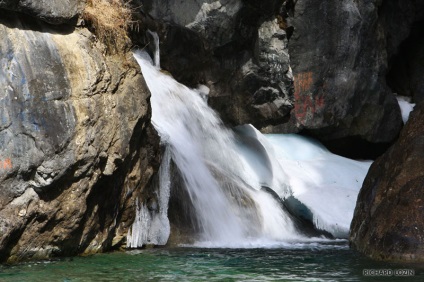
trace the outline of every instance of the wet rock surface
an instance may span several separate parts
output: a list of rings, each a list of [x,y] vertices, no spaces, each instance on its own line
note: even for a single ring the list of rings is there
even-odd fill
[[[424,104],[420,103],[413,111],[407,124],[395,145],[372,165],[360,192],[351,227],[350,242],[353,248],[373,258],[381,260],[424,262],[424,236],[423,231],[424,203],[424,175],[423,171],[424,159]]]

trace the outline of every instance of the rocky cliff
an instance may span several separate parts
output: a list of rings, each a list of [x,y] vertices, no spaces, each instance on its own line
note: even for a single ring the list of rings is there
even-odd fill
[[[148,1],[139,1],[145,11],[155,21],[149,27],[158,31],[161,39],[161,49],[162,67],[168,70],[179,80],[189,85],[206,84],[210,89],[208,103],[218,111],[226,123],[233,125],[251,123],[259,127],[271,124],[280,124],[288,120],[290,111],[293,107],[293,78],[289,63],[287,44],[287,32],[280,27],[285,24],[275,15],[281,4],[280,0],[252,1],[233,0],[229,1],[205,1],[201,0],[177,1]]]
[[[69,6],[60,1],[47,2],[43,1],[23,1],[13,5],[8,3],[13,1],[1,1],[0,7],[28,13],[35,18],[9,11],[0,10],[0,133],[0,261],[14,261],[31,258],[42,258],[61,255],[71,255],[101,251],[121,246],[135,215],[135,202],[143,199],[139,196],[147,189],[158,167],[159,157],[159,138],[150,123],[149,93],[131,53],[107,56],[105,47],[85,28],[76,29],[71,25],[51,26],[37,19],[46,19],[50,22],[60,23],[76,16],[79,1],[69,1]]]
[[[324,141],[350,139],[342,152],[346,154],[352,143],[371,144],[391,143],[396,138],[402,125],[399,107],[391,89],[387,86],[386,75],[389,69],[389,61],[396,52],[399,45],[407,36],[412,24],[416,19],[397,25],[391,24],[388,19],[401,3],[394,1],[372,1],[365,4],[354,1],[314,1],[310,0],[288,1],[210,1],[196,0],[184,1],[184,5],[172,0],[156,1],[140,1],[145,11],[156,21],[156,29],[161,32],[163,67],[175,74],[176,78],[193,85],[201,82],[210,88],[209,104],[217,110],[228,124],[252,123],[264,132],[306,132]],[[420,14],[413,15],[418,19]]]
[[[334,139],[349,136],[359,136],[367,141],[376,142],[390,142],[394,140],[400,130],[401,124],[399,108],[396,99],[386,84],[385,77],[388,66],[385,32],[384,28],[379,22],[379,1],[369,1],[365,3],[354,1],[323,1],[301,0],[293,8],[289,22],[294,28],[289,47],[296,86],[294,115],[301,126],[313,132],[323,139]]]
[[[134,219],[136,202],[154,200],[149,193],[159,162],[159,140],[150,123],[149,93],[131,55],[122,51],[114,55],[93,34],[99,26],[90,26],[90,31],[77,22],[86,2],[81,0],[53,1],[0,1],[0,178],[0,262],[101,251],[121,246]],[[402,127],[400,112],[394,93],[409,96],[417,103],[423,100],[422,79],[424,6],[420,0],[323,1],[303,0],[185,0],[133,0],[133,11],[144,26],[160,33],[161,65],[177,79],[193,87],[203,83],[210,89],[208,100],[228,125],[251,123],[264,132],[299,132],[316,137],[341,154],[368,157],[379,155],[395,141]],[[414,223],[420,216],[420,171],[411,164],[420,163],[420,107],[404,130],[398,143],[374,165],[359,197],[351,237],[354,248],[376,258],[421,260],[422,255],[420,226]],[[132,35],[133,45],[152,49],[151,40],[134,28]],[[405,219],[393,215],[396,205]],[[386,220],[391,214],[396,220]]]

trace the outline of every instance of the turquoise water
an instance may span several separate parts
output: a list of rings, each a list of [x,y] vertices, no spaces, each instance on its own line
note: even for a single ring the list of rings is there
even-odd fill
[[[418,266],[405,266],[374,262],[359,255],[349,249],[346,242],[328,242],[303,244],[267,249],[262,248],[250,249],[210,249],[188,248],[161,248],[93,255],[88,257],[78,257],[47,261],[26,263],[12,266],[0,266],[0,281],[152,281],[388,281],[424,281],[424,273]],[[378,269],[392,269],[407,268],[415,270],[415,277],[388,277],[372,278],[362,276],[362,270],[371,268]]]

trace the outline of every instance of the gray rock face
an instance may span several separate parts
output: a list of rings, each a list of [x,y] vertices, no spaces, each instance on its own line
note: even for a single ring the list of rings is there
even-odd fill
[[[184,83],[194,86],[200,82],[210,87],[209,104],[218,111],[226,122],[232,125],[250,123],[266,132],[291,132],[304,130],[323,140],[338,140],[342,138],[355,138],[361,142],[390,143],[396,138],[402,125],[399,106],[386,81],[390,60],[403,40],[407,37],[413,22],[419,19],[418,3],[403,5],[400,0],[373,1],[364,3],[351,0],[339,1],[315,1],[309,0],[289,1],[206,1],[196,0],[180,2],[170,0],[154,1],[140,1],[148,14],[162,23],[155,28],[160,32],[163,67]],[[398,5],[403,12],[396,18],[401,19],[415,8],[417,14],[407,21],[390,21],[390,15],[396,14]],[[174,47],[183,44],[182,48]]]
[[[0,9],[5,9],[13,11],[20,12],[30,15],[47,22],[54,24],[58,24],[66,22],[75,17],[82,11],[85,2],[81,0],[2,0],[0,3]]]
[[[256,61],[259,68],[255,73],[255,68],[249,68],[249,65],[243,66],[243,73],[246,75],[245,80],[250,82],[255,79],[263,84],[259,89],[246,89],[253,94],[253,107],[259,110],[260,114],[271,121],[276,115],[282,118],[288,114],[293,107],[293,87],[292,89],[293,78],[290,66],[290,59],[287,48],[287,34],[278,24],[277,19],[264,22],[259,28],[255,51],[253,61]]]
[[[296,2],[293,11],[293,16],[289,18],[289,24],[294,26],[293,35],[290,39],[289,48],[295,80],[295,103],[294,114],[298,123],[307,129],[314,131],[320,137],[326,139],[340,138],[347,136],[360,136],[367,141],[376,142],[391,142],[397,135],[401,126],[399,108],[394,97],[386,84],[385,79],[388,59],[386,51],[384,29],[379,22],[378,14],[380,1],[374,1],[360,2],[348,0],[342,1],[323,1],[301,0]]]
[[[125,56],[104,56],[104,48],[86,29],[63,34],[52,31],[40,23],[24,22],[10,12],[9,15],[2,14],[0,22],[0,134],[0,261],[8,261],[102,251],[122,244],[135,215],[135,201],[142,200],[141,193],[147,187],[158,166],[158,138],[150,123],[149,93],[130,53]],[[35,24],[39,31],[32,30]]]
[[[194,85],[199,82],[207,85],[211,90],[209,96],[209,104],[218,111],[227,123],[234,124],[252,123],[258,127],[268,124],[280,123],[288,118],[288,114],[293,106],[293,79],[289,65],[286,33],[280,26],[275,15],[281,1],[261,1],[263,2],[234,0],[206,1],[195,0],[189,1],[148,1],[140,1],[147,12],[154,18],[162,22],[162,27],[158,29],[161,39],[162,67],[170,71],[178,79],[185,83]],[[184,48],[174,47],[183,44]],[[195,73],[190,76],[186,73]]]
[[[393,261],[424,262],[424,228],[423,224],[424,210],[423,206],[424,196],[424,176],[423,172],[424,160],[424,103],[420,103],[415,108],[395,145],[372,165],[359,194],[351,226],[350,241],[352,247],[357,250],[375,259]]]
[[[53,44],[48,34],[37,32],[24,33],[19,31],[12,33],[5,27],[1,25],[0,34],[3,39],[0,48],[1,57],[0,62],[0,83],[2,91],[0,101],[1,112],[0,139],[1,157],[4,163],[10,164],[7,170],[3,165],[3,173],[6,180],[1,185],[13,187],[15,189],[5,189],[11,194],[0,201],[1,206],[23,193],[29,187],[43,187],[53,183],[55,178],[59,178],[75,159],[71,152],[63,150],[69,143],[76,126],[76,118],[74,110],[69,100],[70,92],[70,83],[66,75],[58,75],[66,72],[58,50]],[[17,172],[21,172],[20,178],[16,177]],[[45,156],[49,157],[49,161],[45,162]],[[25,171],[26,175],[22,175]]]
[[[188,0],[184,1],[172,0],[136,0],[137,4],[143,5],[144,9],[149,12],[152,16],[158,19],[162,19],[166,21],[171,22],[178,25],[185,26],[195,21],[196,17],[199,13],[202,7],[202,4],[209,5],[214,2],[218,2],[220,1],[208,0]]]
[[[224,45],[232,40],[236,33],[236,24],[238,21],[237,17],[243,7],[242,0],[190,0],[186,1],[170,0],[162,0],[158,1],[150,0],[139,1],[150,15],[157,19],[188,28],[194,31],[204,39],[209,48],[215,48]]]

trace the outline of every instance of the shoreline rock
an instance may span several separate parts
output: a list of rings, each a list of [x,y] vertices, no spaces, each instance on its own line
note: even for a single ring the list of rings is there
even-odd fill
[[[360,191],[351,227],[350,238],[350,244],[352,248],[374,259],[390,261],[424,262],[424,225],[424,175],[422,166],[424,165],[424,102],[416,106],[398,140],[385,154],[373,163]]]
[[[105,56],[104,48],[87,29],[55,29],[40,22],[26,21],[20,15],[9,14],[0,20],[0,53],[5,55],[0,58],[0,110],[0,261],[14,262],[29,259],[38,259],[56,256],[65,256],[104,251],[120,247],[135,217],[135,202],[141,200],[143,191],[148,188],[160,162],[159,137],[150,122],[151,110],[149,102],[150,94],[132,54]]]

